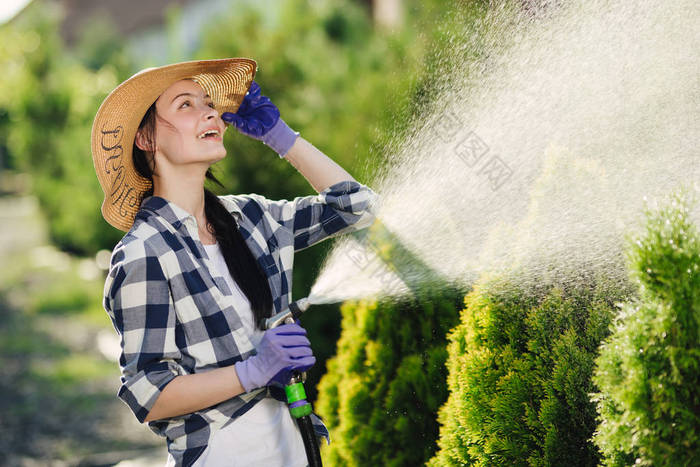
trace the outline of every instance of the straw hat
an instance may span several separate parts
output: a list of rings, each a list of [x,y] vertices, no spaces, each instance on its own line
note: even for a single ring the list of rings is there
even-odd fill
[[[148,109],[167,88],[177,81],[188,78],[197,82],[212,99],[218,112],[236,112],[251,85],[258,67],[254,60],[245,58],[221,59],[184,62],[140,71],[122,83],[105,98],[96,115],[92,128],[91,145],[94,166],[105,197],[101,210],[105,220],[118,229],[128,231],[132,225],[144,193],[151,188],[151,181],[139,175],[133,166],[132,151],[135,136],[140,122]]]

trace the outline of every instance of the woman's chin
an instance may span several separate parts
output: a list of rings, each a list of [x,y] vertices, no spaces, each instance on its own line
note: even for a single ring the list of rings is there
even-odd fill
[[[222,150],[216,152],[212,154],[210,160],[211,160],[211,164],[213,164],[225,158],[227,154],[226,149],[222,147]]]

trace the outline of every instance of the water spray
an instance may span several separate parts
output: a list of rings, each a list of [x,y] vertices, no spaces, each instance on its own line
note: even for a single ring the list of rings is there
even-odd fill
[[[294,371],[289,382],[285,387],[286,396],[291,415],[296,421],[300,431],[310,467],[322,466],[320,452],[311,417],[312,409],[311,405],[306,399],[305,389],[303,384],[306,378],[306,373]],[[311,305],[309,298],[303,298],[289,304],[287,309],[269,318],[265,322],[266,329],[271,329],[284,324],[293,324]]]

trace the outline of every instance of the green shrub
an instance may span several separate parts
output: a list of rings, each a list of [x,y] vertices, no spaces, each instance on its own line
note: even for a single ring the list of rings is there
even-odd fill
[[[372,301],[346,302],[341,308],[343,318],[341,338],[338,343],[337,355],[328,361],[326,374],[319,383],[319,397],[316,407],[330,429],[332,442],[321,451],[327,465],[368,466],[402,466],[423,464],[434,452],[438,431],[436,412],[447,396],[445,384],[445,334],[456,322],[459,297],[444,292],[416,300],[405,300],[401,302],[380,302]]]
[[[594,396],[600,416],[600,425],[593,439],[605,456],[605,464],[616,466],[630,465],[679,466],[698,465],[700,457],[700,326],[700,236],[688,213],[688,202],[683,195],[676,194],[669,205],[655,212],[647,209],[647,224],[645,230],[629,249],[630,272],[640,288],[640,298],[624,305],[622,312],[614,324],[614,332],[602,347],[595,374],[595,381],[601,391]]]
[[[562,282],[526,289],[517,285],[520,281],[514,274],[507,277],[484,278],[466,298],[460,324],[449,334],[448,361],[450,399],[440,411],[440,450],[431,461],[431,465],[543,465],[596,466],[600,455],[589,440],[595,428],[595,408],[587,396],[592,390],[591,376],[598,345],[608,332],[609,324],[614,314],[613,303],[622,293],[603,278],[568,284]]]
[[[107,66],[96,72],[92,72],[67,55],[62,46],[58,33],[60,15],[51,5],[38,1],[29,6],[18,19],[0,29],[0,41],[8,46],[0,56],[0,65],[10,71],[0,79],[0,107],[10,115],[1,132],[7,133],[7,147],[13,168],[31,175],[33,192],[37,196],[46,219],[52,241],[64,250],[83,253],[93,253],[101,248],[111,248],[122,235],[101,218],[99,208],[102,198],[102,193],[95,175],[90,150],[90,133],[93,118],[101,99],[118,81],[113,67]]]
[[[609,193],[610,177],[599,160],[582,156],[556,144],[550,144],[544,153],[541,168],[530,189],[528,207],[523,216],[514,224],[495,225],[482,249],[480,259],[492,272],[479,279],[474,291],[466,297],[460,325],[451,333],[448,351],[448,402],[440,411],[440,452],[431,461],[431,465],[596,465],[601,458],[590,439],[596,427],[595,406],[588,398],[594,388],[591,380],[598,346],[609,333],[609,324],[616,313],[614,303],[629,297],[633,292],[627,277],[616,223],[604,221],[603,211],[585,193]]]

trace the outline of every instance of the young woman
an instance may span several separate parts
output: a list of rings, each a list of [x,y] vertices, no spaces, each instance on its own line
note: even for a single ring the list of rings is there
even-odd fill
[[[127,233],[114,249],[105,286],[104,306],[121,338],[122,352],[119,362],[122,376],[119,396],[132,410],[140,422],[148,422],[151,429],[168,440],[169,465],[244,466],[305,466],[306,458],[301,438],[280,390],[293,370],[307,371],[315,362],[305,330],[297,323],[268,330],[261,329],[264,319],[285,309],[290,302],[293,253],[335,235],[367,227],[374,219],[370,209],[377,195],[287,126],[276,108],[253,80],[257,65],[250,59],[222,59],[180,63],[141,71],[118,86],[103,102],[93,123],[92,150],[96,171],[106,197],[101,210],[106,221]],[[244,134],[264,142],[298,170],[320,194],[275,202],[257,194],[216,196],[203,187],[212,165],[227,156],[222,137],[229,124]],[[323,424],[314,416],[317,435],[328,435]]]

